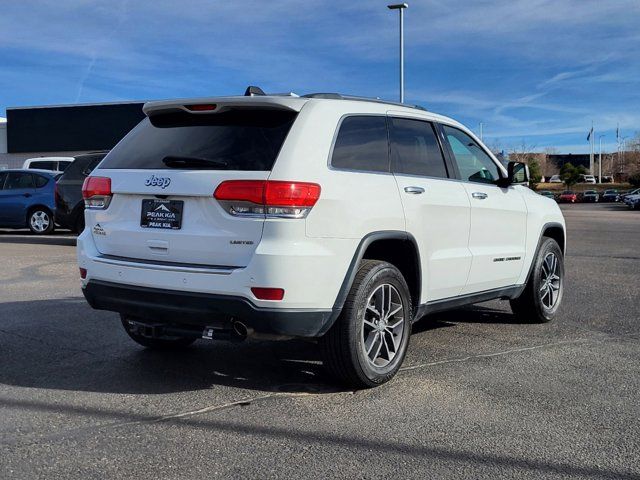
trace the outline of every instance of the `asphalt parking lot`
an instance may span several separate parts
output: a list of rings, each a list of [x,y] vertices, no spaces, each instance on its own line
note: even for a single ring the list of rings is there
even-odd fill
[[[343,391],[327,382],[314,344],[297,341],[270,343],[249,341],[242,344],[198,342],[186,352],[158,353],[144,350],[126,337],[115,314],[90,310],[80,294],[73,237],[62,232],[46,239],[0,230],[0,478],[202,478],[206,476],[261,478],[339,477],[494,478],[640,478],[640,214],[612,204],[563,205],[569,233],[565,298],[558,321],[543,325],[518,324],[506,302],[493,302],[423,319],[415,327],[404,368],[394,380],[380,388],[364,391]]]

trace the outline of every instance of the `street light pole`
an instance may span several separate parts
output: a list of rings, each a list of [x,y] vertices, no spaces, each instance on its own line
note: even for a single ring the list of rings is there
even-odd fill
[[[599,176],[598,183],[601,184],[602,182],[602,138],[606,136],[607,135],[600,135],[599,138],[599,153],[598,166]]]
[[[400,38],[399,43],[399,61],[400,65],[399,67],[400,99],[400,103],[404,103],[404,29],[403,10],[409,7],[407,3],[402,3],[400,4],[396,4],[388,5],[388,8],[392,10],[399,10],[399,34]]]

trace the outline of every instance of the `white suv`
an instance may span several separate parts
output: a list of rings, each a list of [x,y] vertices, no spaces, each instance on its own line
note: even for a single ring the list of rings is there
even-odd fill
[[[412,323],[425,314],[493,299],[510,299],[515,314],[532,321],[552,320],[562,299],[564,275],[565,223],[556,203],[527,189],[527,167],[512,162],[506,170],[472,133],[454,120],[406,105],[334,94],[315,94],[304,96],[250,96],[152,102],[143,106],[146,117],[106,157],[85,181],[86,228],[78,240],[78,258],[84,295],[93,308],[120,312],[125,331],[137,342],[148,347],[168,348],[190,344],[196,339],[241,339],[249,335],[319,337],[328,369],[341,380],[355,386],[375,386],[387,381],[398,371],[407,350]]]

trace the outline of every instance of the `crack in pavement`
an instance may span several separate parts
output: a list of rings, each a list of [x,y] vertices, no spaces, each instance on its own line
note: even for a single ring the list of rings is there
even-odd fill
[[[353,390],[334,392],[328,391],[310,392],[276,392],[260,395],[247,397],[234,401],[166,415],[155,416],[114,411],[109,411],[71,406],[49,405],[34,401],[0,400],[0,405],[21,408],[30,408],[46,412],[60,413],[61,408],[80,415],[93,415],[113,418],[134,417],[134,420],[124,421],[117,421],[64,430],[49,434],[42,435],[34,433],[1,441],[0,445],[26,446],[43,440],[48,441],[57,439],[80,436],[98,430],[119,428],[127,426],[147,425],[186,418],[208,413],[215,412],[260,401],[264,401],[276,398],[288,398],[308,396],[315,396],[319,394],[328,395],[355,394]],[[476,359],[489,358],[503,356],[515,353],[528,352],[556,346],[571,345],[594,341],[595,339],[576,339],[511,349],[502,351],[470,355],[463,357],[423,363],[401,367],[399,373],[440,365],[465,362]],[[609,341],[618,337],[607,337]]]
[[[569,341],[555,342],[526,347],[517,348],[498,352],[479,354],[456,358],[430,362],[407,366],[400,368],[400,372],[413,370],[431,366],[435,366],[443,364],[464,362],[475,359],[496,357],[516,353],[536,350],[548,347],[572,344],[577,344],[591,341],[587,339],[578,339]]]

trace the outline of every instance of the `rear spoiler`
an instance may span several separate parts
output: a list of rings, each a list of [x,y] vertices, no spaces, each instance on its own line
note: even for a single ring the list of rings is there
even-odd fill
[[[298,97],[291,97],[260,95],[253,96],[215,97],[198,98],[148,102],[144,104],[143,109],[144,115],[151,116],[161,113],[181,111],[196,114],[207,114],[218,113],[232,109],[247,109],[258,108],[284,110],[299,112],[303,106],[309,99]]]

